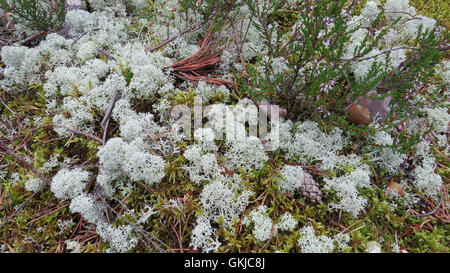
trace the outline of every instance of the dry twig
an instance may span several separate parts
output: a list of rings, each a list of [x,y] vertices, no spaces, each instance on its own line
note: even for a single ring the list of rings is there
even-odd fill
[[[103,134],[102,139],[101,141],[103,145],[106,143],[107,130],[108,130],[109,123],[110,117],[114,108],[116,102],[120,97],[120,92],[118,91],[116,91],[110,101],[108,108],[105,113],[105,115],[101,123],[101,127],[103,130]]]
[[[36,130],[41,129],[47,127],[58,127],[63,128],[76,134],[84,136],[92,139],[100,143],[103,143],[102,139],[101,139],[98,137],[91,134],[74,129],[64,125],[52,124],[46,124],[33,129],[30,131],[32,132]]]
[[[215,17],[219,10],[217,8],[216,11],[213,13],[203,21],[197,25],[190,28],[173,36],[157,46],[153,47],[148,51],[153,52],[166,45],[178,38],[186,34],[197,30],[204,26],[210,19]]]
[[[42,180],[45,184],[50,185],[50,181],[45,177],[29,163],[26,160],[19,156],[11,149],[9,147],[4,140],[0,139],[0,150],[13,157],[19,164],[32,172],[41,180]]]

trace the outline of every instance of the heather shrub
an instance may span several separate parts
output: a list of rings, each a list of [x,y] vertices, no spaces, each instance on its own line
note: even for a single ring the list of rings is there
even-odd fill
[[[303,1],[295,5],[293,11],[296,15],[293,25],[280,30],[278,21],[269,15],[276,13],[286,16],[287,11],[281,10],[282,1],[261,2],[260,6],[249,3],[249,9],[255,30],[263,40],[269,54],[255,60],[247,69],[248,77],[241,79],[242,90],[260,100],[265,98],[287,107],[295,119],[329,120],[333,123],[341,123],[340,117],[344,117],[348,105],[363,96],[379,99],[389,97],[391,101],[388,121],[394,122],[407,116],[413,111],[419,111],[424,105],[414,101],[419,86],[434,74],[434,67],[441,61],[445,51],[439,47],[445,44],[445,29],[437,25],[435,20],[423,16],[415,17],[414,9],[409,10],[408,1],[387,1],[382,10],[371,0],[356,17],[350,13],[355,7],[354,1]],[[377,95],[366,95],[371,91],[377,91]]]
[[[66,1],[62,0],[49,0],[45,1],[39,0],[0,0],[0,9],[10,13],[19,23],[30,29],[35,30],[47,31],[54,30],[62,26],[65,17],[66,9]]]

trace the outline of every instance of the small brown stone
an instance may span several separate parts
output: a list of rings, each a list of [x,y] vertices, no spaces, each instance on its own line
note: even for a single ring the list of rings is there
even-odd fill
[[[349,121],[356,124],[361,125],[367,125],[371,123],[371,117],[370,112],[368,107],[360,104],[353,104],[348,110],[349,117]]]
[[[374,98],[378,95],[376,91],[370,91],[364,96],[358,97],[355,103],[361,105],[365,106],[369,109],[371,121],[375,121],[375,120],[379,123],[384,123],[389,115],[391,109],[390,105],[391,99],[390,95],[383,98]]]

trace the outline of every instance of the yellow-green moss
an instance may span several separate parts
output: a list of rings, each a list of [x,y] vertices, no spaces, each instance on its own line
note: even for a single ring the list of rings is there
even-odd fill
[[[426,16],[433,18],[439,21],[440,23],[450,29],[450,1],[446,0],[410,0],[410,4],[416,8],[417,13]],[[364,7],[368,0],[362,0],[358,6],[355,10],[358,15],[362,7]],[[386,0],[380,0],[381,5],[385,4]]]
[[[450,1],[446,0],[410,0],[410,4],[416,8],[417,12],[429,17],[431,17],[441,22],[441,24],[450,29]]]

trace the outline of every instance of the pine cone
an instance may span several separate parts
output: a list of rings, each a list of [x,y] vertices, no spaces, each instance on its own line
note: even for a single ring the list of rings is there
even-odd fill
[[[304,178],[302,183],[299,189],[303,196],[304,196],[312,202],[315,203],[319,203],[321,202],[322,194],[321,189],[320,191],[319,185],[313,178],[309,173],[304,172]]]

